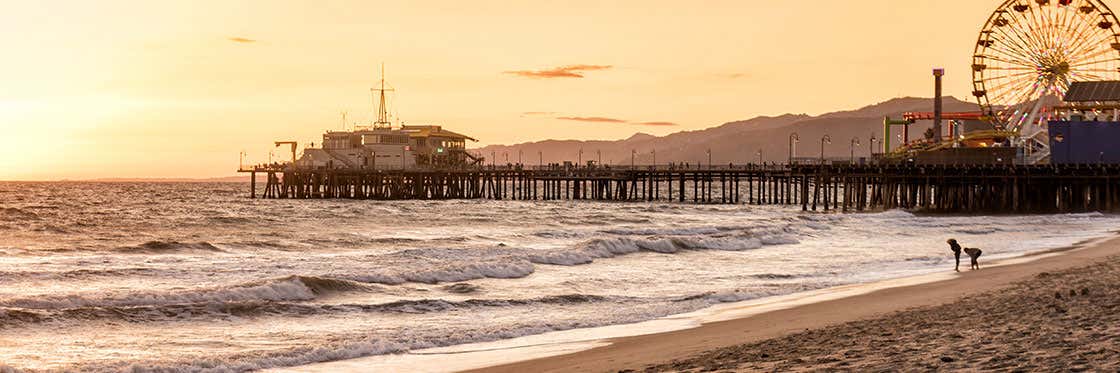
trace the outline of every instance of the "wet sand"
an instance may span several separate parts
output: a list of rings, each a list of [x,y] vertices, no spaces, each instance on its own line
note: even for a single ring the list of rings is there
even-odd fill
[[[480,369],[479,372],[663,371],[762,370],[921,370],[938,369],[1115,370],[1120,364],[1120,287],[1120,240],[1115,238],[1047,254],[1033,260],[986,267],[978,271],[965,271],[951,279],[878,290],[872,292],[766,312],[744,318],[708,323],[696,328],[656,334],[611,339],[607,345],[574,353]]]

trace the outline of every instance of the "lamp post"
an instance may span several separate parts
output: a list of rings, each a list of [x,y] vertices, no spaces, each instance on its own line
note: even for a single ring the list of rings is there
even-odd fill
[[[602,165],[602,163],[601,150],[597,149],[597,166],[601,167]]]
[[[756,154],[758,157],[760,167],[763,163],[763,154],[762,149],[759,149],[756,153]]]
[[[820,164],[824,166],[824,148],[826,143],[831,145],[831,137],[827,134],[822,137],[821,142]]]
[[[496,151],[493,151],[492,149],[492,160],[491,164],[492,168],[496,167]]]
[[[794,145],[795,143],[800,141],[799,135],[795,132],[790,135],[789,140],[789,151],[788,164],[793,165]]]
[[[859,146],[861,145],[860,141],[858,137],[853,137],[850,143],[850,155],[851,159],[850,161],[854,166],[854,150],[855,146]]]
[[[636,168],[636,160],[635,162],[636,156],[636,149],[632,149],[632,163],[631,168],[632,170]]]
[[[710,148],[708,150],[707,148],[708,165],[708,169],[711,170],[712,168],[712,152]]]
[[[538,151],[539,159],[539,164],[538,169],[543,169],[543,151]]]
[[[581,167],[582,163],[582,160],[583,148],[580,148],[578,151],[576,168],[577,168]]]
[[[651,150],[653,167],[656,171],[657,164],[656,157],[656,149]]]
[[[520,149],[518,151],[518,165],[522,165],[523,164],[522,161],[523,151],[524,150]]]
[[[878,140],[873,133],[870,137],[869,148],[869,157],[873,157],[874,155],[874,145]]]

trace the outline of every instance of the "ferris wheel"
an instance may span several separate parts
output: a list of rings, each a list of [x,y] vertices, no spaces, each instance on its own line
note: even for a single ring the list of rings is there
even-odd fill
[[[981,31],[976,45],[972,63],[974,92],[982,111],[1001,129],[1018,133],[1021,146],[1048,153],[1048,142],[1045,137],[1045,123],[1049,118],[1049,108],[1059,104],[1072,81],[1120,80],[1120,21],[1101,0],[1006,0],[990,17]]]

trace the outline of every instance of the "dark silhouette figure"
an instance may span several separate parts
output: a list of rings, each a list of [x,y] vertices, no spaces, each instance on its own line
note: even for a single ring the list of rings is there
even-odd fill
[[[956,261],[955,271],[959,272],[959,267],[962,248],[955,239],[948,239],[947,242],[950,246],[950,249],[953,251]]]
[[[982,250],[977,248],[965,248],[964,251],[970,256],[971,260],[971,269],[978,270],[980,269],[978,262],[978,258],[982,255]]]

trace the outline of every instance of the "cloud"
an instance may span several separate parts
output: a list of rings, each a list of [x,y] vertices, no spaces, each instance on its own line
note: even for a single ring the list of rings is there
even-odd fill
[[[613,118],[597,117],[557,117],[556,119],[560,120],[571,121],[589,122],[602,123],[627,123],[626,120],[617,119]]]
[[[557,114],[554,112],[532,111],[528,111],[530,112],[524,112],[520,115],[523,117],[534,116],[549,116]]]
[[[257,40],[240,37],[229,37],[227,40],[237,43],[253,43],[257,42]]]
[[[551,78],[584,78],[583,73],[587,71],[593,71],[610,69],[614,66],[608,65],[590,65],[583,64],[579,65],[573,65],[563,66],[555,68],[542,70],[531,70],[509,71],[503,73],[523,77],[540,79]]]
[[[621,119],[602,117],[585,117],[564,116],[560,117],[556,117],[555,119],[569,121],[573,121],[597,123],[609,123],[626,124],[648,126],[676,126],[679,124],[672,122],[661,121],[641,122],[633,122]]]

